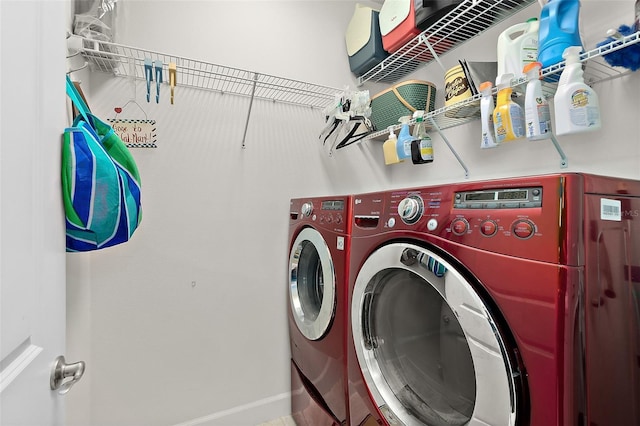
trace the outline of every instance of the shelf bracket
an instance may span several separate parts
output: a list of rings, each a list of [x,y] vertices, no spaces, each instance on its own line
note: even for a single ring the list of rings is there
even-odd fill
[[[445,73],[447,71],[440,59],[439,56],[428,41],[424,34],[421,34],[420,37],[421,41],[424,43],[431,53],[433,57],[440,66]]]
[[[255,91],[259,75],[260,74],[256,73],[254,75],[254,79],[252,89],[248,111],[242,141],[242,148],[245,149],[246,147],[245,143],[248,126],[252,108],[253,100],[254,102]]]
[[[444,134],[434,120],[432,115],[429,119],[433,127],[444,141],[457,160],[465,171],[465,178],[468,179],[469,177],[469,171],[467,167],[458,154],[454,149]]]
[[[561,158],[560,164],[560,168],[564,169],[568,167],[568,160],[564,152],[558,142],[555,136],[556,135],[551,134],[551,140]]]

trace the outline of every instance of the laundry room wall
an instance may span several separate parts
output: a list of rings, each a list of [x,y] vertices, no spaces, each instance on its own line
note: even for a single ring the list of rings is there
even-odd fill
[[[68,254],[68,358],[87,360],[86,376],[69,395],[68,425],[251,425],[289,414],[289,353],[286,316],[287,243],[289,199],[294,197],[363,192],[408,186],[561,171],[560,158],[550,142],[515,142],[493,150],[480,150],[478,121],[443,132],[470,170],[468,178],[439,135],[433,134],[436,159],[433,164],[384,166],[381,141],[366,141],[328,155],[317,137],[324,124],[320,110],[255,100],[247,129],[245,149],[241,145],[250,99],[177,86],[174,106],[168,103],[169,89],[163,84],[160,103],[147,103],[145,81],[136,81],[135,98],[143,111],[130,104],[122,114],[127,118],[149,118],[157,121],[158,149],[131,149],[142,174],[144,219],[130,243],[94,253]],[[120,0],[117,5],[116,42],[145,49],[335,87],[356,87],[345,54],[344,35],[355,1],[146,1]],[[591,134],[558,138],[569,160],[569,169],[640,179],[640,150],[637,100],[640,96],[640,76],[636,73],[595,85],[602,103],[603,129]],[[80,73],[92,109],[101,117],[109,117],[134,96],[129,80],[98,72]],[[633,1],[583,1],[583,36],[588,49],[605,36],[606,29],[631,21]],[[446,69],[462,58],[472,61],[496,60],[496,36],[507,27],[540,13],[536,4],[441,58]],[[432,81],[439,87],[438,106],[442,106],[443,69],[435,62],[407,77]],[[364,85],[373,94],[387,86]]]

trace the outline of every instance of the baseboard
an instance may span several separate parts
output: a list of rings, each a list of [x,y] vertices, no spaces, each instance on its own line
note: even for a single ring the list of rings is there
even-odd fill
[[[221,411],[205,416],[174,425],[175,426],[253,426],[282,417],[289,416],[291,412],[291,396],[290,392],[280,394],[259,400],[246,404]]]

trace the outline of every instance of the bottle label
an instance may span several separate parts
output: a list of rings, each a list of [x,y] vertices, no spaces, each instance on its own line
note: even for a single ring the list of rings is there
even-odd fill
[[[599,122],[600,118],[599,108],[591,103],[591,91],[584,89],[579,89],[571,94],[570,119],[574,126],[588,127],[593,126]]]
[[[446,83],[445,88],[445,102],[452,100],[452,99],[461,95],[469,90],[469,83],[465,77],[457,77],[452,81]]]
[[[433,155],[433,151],[432,142],[430,138],[426,138],[421,140],[420,145],[420,154],[423,161],[433,161],[434,157]]]
[[[535,97],[535,104],[532,108],[528,107],[526,111],[526,132],[528,138],[532,138],[547,134],[551,132],[551,117],[549,105],[543,97]]]

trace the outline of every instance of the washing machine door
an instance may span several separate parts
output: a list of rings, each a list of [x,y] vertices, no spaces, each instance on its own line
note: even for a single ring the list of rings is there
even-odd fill
[[[419,425],[514,425],[516,420],[516,391],[511,363],[505,349],[505,345],[487,306],[466,279],[446,260],[429,250],[413,244],[394,243],[377,249],[366,261],[357,276],[352,301],[352,327],[358,361],[370,392],[377,405],[390,424]]]
[[[322,236],[318,231],[312,228],[304,228],[298,235],[292,247],[289,260],[290,278],[289,292],[291,308],[296,325],[302,334],[309,340],[317,340],[323,337],[329,329],[335,314],[336,298],[335,288],[336,282],[333,262],[329,248]]]

